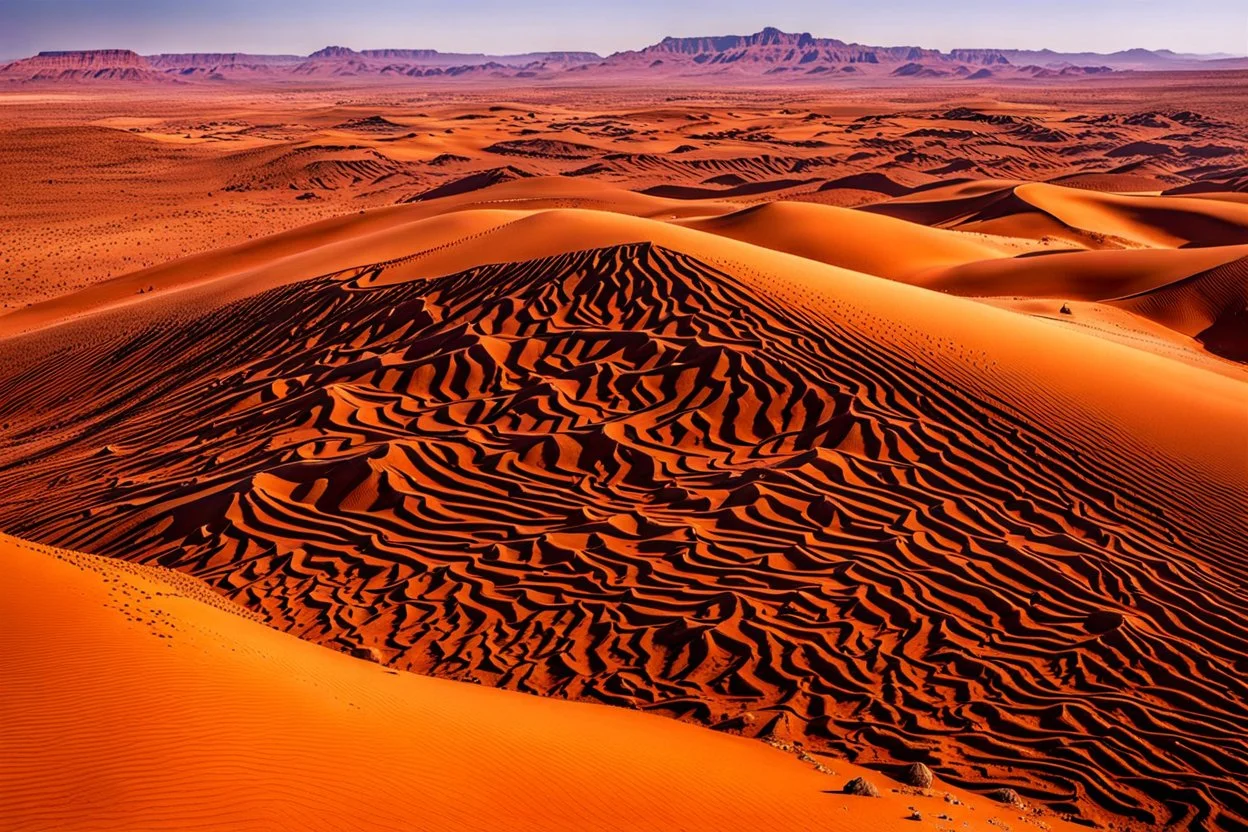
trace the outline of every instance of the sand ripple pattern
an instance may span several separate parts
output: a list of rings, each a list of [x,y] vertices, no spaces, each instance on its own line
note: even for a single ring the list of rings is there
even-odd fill
[[[1243,590],[1248,565],[1236,542],[1237,509],[1225,495],[1197,494],[1209,525],[1194,527],[1143,485],[1105,483],[1046,428],[954,390],[914,362],[831,321],[756,297],[728,275],[681,254],[643,243],[386,286],[378,266],[274,289],[173,326],[143,326],[61,356],[55,373],[35,368],[0,383],[0,420],[11,426],[0,452],[0,525],[18,535],[81,550],[133,557],[189,571],[297,635],[405,668],[527,691],[650,709],[750,733],[789,735],[868,763],[923,760],[954,783],[1007,785],[1065,811],[1112,811],[1143,822],[1243,829],[1248,820],[1248,611]]]

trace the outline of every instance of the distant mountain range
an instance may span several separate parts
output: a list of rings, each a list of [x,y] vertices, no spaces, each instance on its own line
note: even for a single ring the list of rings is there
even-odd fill
[[[911,46],[871,46],[767,28],[752,35],[668,38],[639,50],[619,52],[605,58],[593,52],[541,52],[506,55],[444,53],[430,49],[388,49],[358,50],[331,45],[306,56],[233,53],[140,54],[120,49],[45,52],[0,66],[0,79],[15,82],[100,80],[170,82],[303,79],[504,78],[564,80],[675,78],[739,80],[760,79],[839,79],[968,80],[1079,77],[1121,71],[1248,69],[1248,58],[1220,55],[1195,55],[1137,49],[1108,53],[1063,53],[1050,50],[957,49],[947,52]]]

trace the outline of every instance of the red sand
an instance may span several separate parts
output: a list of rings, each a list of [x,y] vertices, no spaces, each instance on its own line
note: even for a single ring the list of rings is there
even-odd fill
[[[5,567],[0,586],[7,624],[0,632],[0,821],[4,829],[231,830],[315,829],[562,830],[799,830],[909,829],[911,811],[976,824],[1022,823],[1027,829],[1077,828],[936,783],[929,789],[911,788],[848,763],[805,755],[620,709],[561,702],[385,670],[273,631],[185,575],[0,538]],[[855,777],[870,777],[884,795],[879,799],[839,794],[842,785]]]
[[[1187,96],[1215,113],[1184,135],[1176,115],[1136,118],[1119,102],[1078,109],[1048,90],[1027,101],[980,101],[968,112],[904,99],[896,114],[867,98],[810,119],[756,93],[715,92],[692,104],[567,98],[492,110],[481,100],[402,107],[306,105],[185,99],[93,100],[73,108],[73,129],[51,128],[52,102],[0,108],[24,132],[0,170],[29,170],[49,148],[77,147],[85,123],[113,121],[119,165],[154,165],[152,200],[114,192],[108,173],[69,160],[110,231],[71,211],[68,190],[26,182],[36,199],[7,208],[32,283],[5,284],[17,309],[0,320],[0,528],[20,537],[118,559],[12,553],[9,594],[24,629],[2,655],[46,683],[19,685],[23,750],[20,826],[77,825],[86,810],[52,788],[64,754],[110,760],[124,720],[144,714],[144,745],[115,776],[129,790],[159,775],[203,784],[208,824],[281,822],[290,801],[321,800],[312,813],[378,829],[424,805],[440,828],[572,828],[572,817],[600,817],[599,828],[858,828],[901,821],[894,809],[842,819],[844,798],[822,794],[820,773],[762,747],[648,717],[387,673],[191,602],[177,602],[187,628],[239,627],[209,641],[170,641],[177,665],[150,665],[154,640],[101,604],[104,574],[151,594],[152,574],[121,562],[158,563],[190,574],[288,634],[393,667],[492,687],[636,708],[800,748],[835,770],[925,761],[946,781],[978,791],[1008,785],[1048,813],[1027,820],[1056,826],[1065,813],[1104,823],[1204,828],[1248,824],[1241,776],[1248,762],[1246,379],[1247,208],[1231,166],[1214,176],[1179,160],[1183,148],[1244,135],[1224,91],[1203,87]],[[195,672],[221,680],[229,730],[273,732],[222,767],[184,752],[184,715],[152,706],[151,692]],[[1179,148],[1153,165],[1115,171],[1104,151],[1057,153],[1089,129]],[[118,252],[150,240],[159,262],[121,276],[70,268],[116,234]],[[118,827],[176,825],[177,805],[151,797],[130,803],[95,793]],[[240,659],[277,649],[290,679],[331,679],[283,722],[288,692],[265,664]],[[61,685],[100,705],[66,744]],[[400,715],[453,707],[463,747]],[[416,136],[342,135],[344,121],[377,113]],[[999,154],[991,180],[939,172],[958,155]],[[39,242],[40,212],[53,210],[76,241],[60,253]],[[222,780],[256,776],[252,802],[223,809]],[[135,676],[84,672],[107,655],[144,657]],[[196,205],[176,251],[160,225]],[[378,747],[395,782],[439,785],[406,792],[373,775]],[[498,763],[527,753],[531,777],[508,780]],[[309,749],[333,745],[358,764],[330,767]],[[75,621],[98,645],[75,644],[55,621]],[[215,127],[171,130],[195,106]],[[914,131],[966,127],[984,135],[956,140]],[[743,188],[811,176],[827,183]],[[360,721],[339,725],[348,695]],[[567,815],[539,826],[552,803]],[[670,801],[652,796],[690,780]]]

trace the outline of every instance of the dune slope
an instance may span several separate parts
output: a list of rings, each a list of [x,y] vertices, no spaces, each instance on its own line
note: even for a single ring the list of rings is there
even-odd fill
[[[1238,259],[1248,256],[1248,245],[1193,249],[1149,249],[1058,252],[1005,259],[986,259],[932,272],[924,276],[923,286],[941,291],[968,296],[1015,296],[1095,301],[1107,300],[1148,291]]]
[[[1177,196],[1129,195],[1097,192],[1046,183],[982,180],[975,183],[939,186],[868,206],[864,210],[928,225],[1027,238],[1054,237],[1085,248],[1155,247],[1159,248],[1239,245],[1248,240],[1248,206],[1237,202]]]
[[[1112,305],[1153,320],[1199,341],[1210,351],[1236,361],[1248,361],[1248,269],[1248,257],[1241,257],[1235,260],[1169,284],[1115,299]]]
[[[991,261],[1018,253],[985,237],[933,228],[877,214],[821,205],[794,203],[770,203],[722,216],[684,222],[690,227],[865,273],[914,283],[916,272],[982,261]]]
[[[0,826],[7,830],[461,830],[795,830],[906,829],[911,806],[981,823],[1013,821],[1033,813],[961,793],[951,805],[941,784],[923,794],[836,760],[834,772],[759,743],[620,709],[556,701],[388,670],[276,632],[193,578],[173,572],[31,544],[0,535],[0,598],[6,621],[0,632]],[[885,797],[876,800],[839,794],[843,782],[863,774],[876,780]],[[1069,828],[1051,817],[1042,827]]]

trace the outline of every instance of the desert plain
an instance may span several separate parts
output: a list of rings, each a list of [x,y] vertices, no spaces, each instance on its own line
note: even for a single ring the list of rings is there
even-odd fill
[[[422,80],[381,85],[340,78],[205,85],[50,83],[0,88],[0,552],[0,827],[7,829],[1038,829],[1248,829],[1248,74],[1242,71],[1105,73],[1104,77],[812,86]]]

